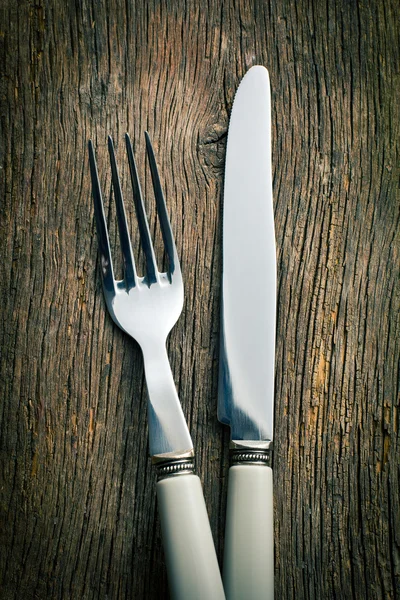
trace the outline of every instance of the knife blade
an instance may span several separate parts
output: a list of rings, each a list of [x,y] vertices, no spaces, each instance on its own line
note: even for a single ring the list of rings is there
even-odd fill
[[[225,168],[223,219],[223,257],[218,418],[231,428],[231,465],[229,473],[223,576],[227,600],[272,599],[274,594],[273,533],[273,495],[272,472],[270,464],[273,436],[275,338],[276,306],[276,255],[272,187],[271,150],[271,116],[270,84],[268,70],[261,66],[254,66],[244,76],[235,95],[229,126]]]

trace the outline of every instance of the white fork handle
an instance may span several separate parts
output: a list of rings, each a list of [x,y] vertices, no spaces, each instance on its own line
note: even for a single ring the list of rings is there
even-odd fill
[[[193,474],[182,474],[168,477],[159,481],[156,485],[161,525],[171,597],[175,600],[224,600],[225,598],[221,577],[199,477]]]
[[[226,596],[227,600],[274,600],[274,556],[273,533],[273,488],[272,469],[264,465],[243,464],[232,466],[229,471],[223,576]]]

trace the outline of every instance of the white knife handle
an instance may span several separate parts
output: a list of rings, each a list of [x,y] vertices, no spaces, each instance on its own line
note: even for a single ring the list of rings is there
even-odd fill
[[[193,474],[181,474],[167,477],[157,482],[157,494],[161,525],[171,597],[175,600],[225,600],[222,582],[200,481],[199,477]]]
[[[231,466],[229,472],[223,576],[226,596],[227,600],[274,600],[274,555],[273,532],[273,486],[272,469],[268,466],[261,464],[244,464]]]

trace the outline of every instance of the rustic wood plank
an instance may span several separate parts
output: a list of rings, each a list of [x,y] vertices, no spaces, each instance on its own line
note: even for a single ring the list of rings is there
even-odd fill
[[[111,323],[102,298],[86,151],[87,139],[94,139],[106,198],[111,185],[106,152],[106,133],[114,136],[125,193],[129,195],[122,134],[128,129],[134,143],[158,254],[162,247],[156,223],[149,176],[145,166],[143,130],[149,130],[155,146],[185,280],[185,309],[170,337],[169,350],[176,383],[192,433],[218,553],[222,558],[229,433],[216,422],[223,169],[228,118],[236,86],[251,64],[264,64],[270,71],[273,101],[274,188],[279,275],[276,376],[275,475],[276,596],[283,599],[400,598],[399,411],[399,106],[399,5],[393,0],[272,2],[232,0],[223,3],[143,2],[15,2],[3,0],[1,14],[1,247],[0,284],[2,301],[0,446],[1,458],[0,590],[2,598],[115,599],[167,597],[167,583],[154,491],[154,474],[147,453],[146,397],[140,349]],[[131,207],[127,206],[135,243],[139,243]],[[112,244],[117,247],[115,227],[111,227]]]

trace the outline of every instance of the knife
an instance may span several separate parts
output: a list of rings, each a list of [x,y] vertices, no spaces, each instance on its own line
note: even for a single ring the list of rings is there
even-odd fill
[[[272,193],[271,148],[270,86],[268,70],[261,66],[254,66],[246,73],[239,86],[234,101],[229,124],[225,170],[223,220],[223,258],[218,416],[221,422],[230,426],[231,436],[223,577],[227,600],[271,600],[274,594],[273,501],[273,487],[271,463],[273,432],[275,336],[276,310],[276,252]]]

